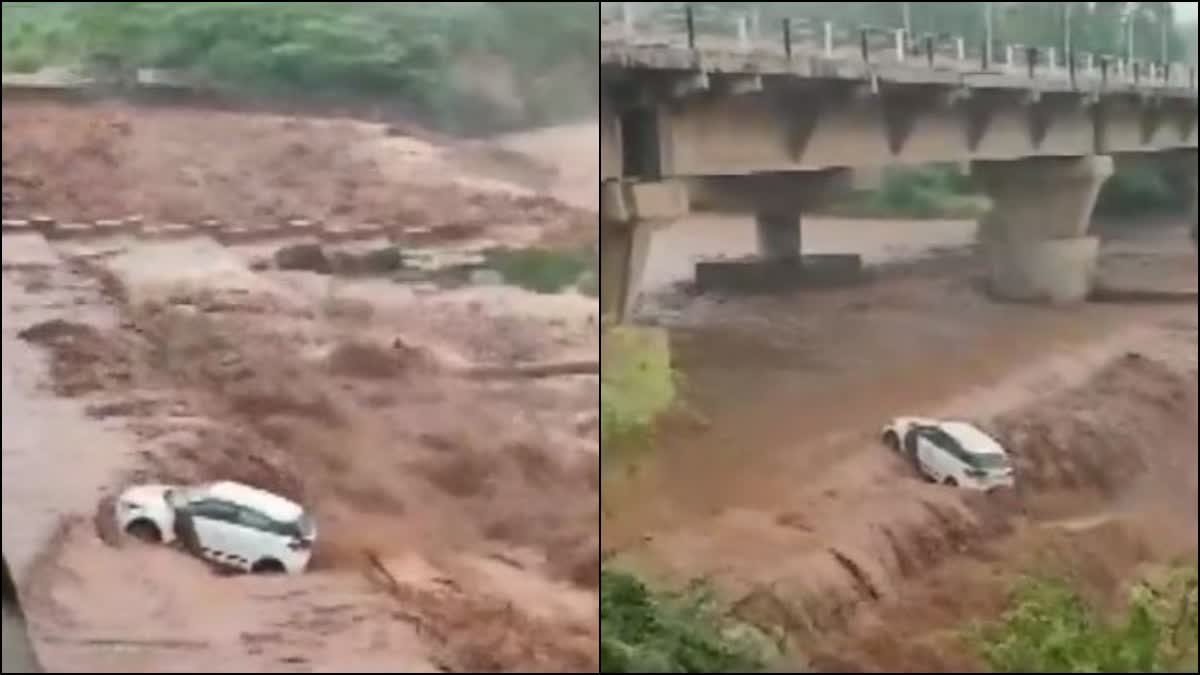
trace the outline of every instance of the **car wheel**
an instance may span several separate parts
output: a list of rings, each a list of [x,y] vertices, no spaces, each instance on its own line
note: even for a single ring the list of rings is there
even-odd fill
[[[888,448],[897,453],[901,453],[901,444],[899,436],[893,431],[887,431],[883,437],[883,442]]]
[[[257,574],[281,574],[286,571],[285,567],[280,561],[273,559],[263,559],[254,563],[251,568],[251,572]]]
[[[959,484],[957,480],[953,476],[949,476],[944,482],[944,485],[949,486],[947,487],[957,488]]]
[[[126,533],[133,538],[146,543],[161,543],[163,539],[162,534],[157,525],[152,522],[145,520],[138,520],[127,526]]]

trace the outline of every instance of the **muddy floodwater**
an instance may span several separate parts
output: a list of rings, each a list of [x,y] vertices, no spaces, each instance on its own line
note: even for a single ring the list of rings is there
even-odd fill
[[[5,219],[47,213],[63,225],[46,234],[6,219],[3,241],[3,539],[42,662],[51,672],[594,671],[598,668],[598,474],[597,375],[590,371],[529,378],[521,366],[594,361],[599,348],[598,302],[568,288],[554,294],[535,293],[460,262],[496,247],[580,250],[596,238],[594,121],[485,142],[401,134],[385,125],[101,102],[4,101]],[[307,573],[279,577],[231,576],[169,548],[140,545],[116,531],[111,505],[121,490],[139,483],[190,484],[234,479],[304,503],[320,531]],[[279,263],[298,249],[323,260],[362,261],[369,250],[393,262],[368,269]],[[455,266],[455,284],[443,284],[405,257]],[[591,163],[569,162],[569,149],[591,138]]]
[[[751,221],[702,216],[660,232],[651,246],[648,292],[640,318],[667,327],[680,379],[682,406],[656,430],[654,450],[624,453],[605,475],[603,547],[615,559],[665,584],[707,578],[746,620],[787,632],[810,665],[837,671],[981,668],[979,660],[955,636],[958,625],[998,615],[1014,578],[1027,571],[1076,572],[1088,586],[1113,594],[1150,566],[1196,556],[1196,255],[1184,227],[1133,229],[1106,242],[1100,273],[1102,282],[1182,292],[1175,302],[1046,307],[993,302],[982,293],[982,268],[968,247],[975,231],[969,223],[859,222],[817,218],[806,221],[805,246],[814,252],[862,253],[868,264],[909,261],[859,288],[768,296],[697,296],[676,287],[698,256],[751,254],[754,240]],[[1019,483],[1014,493],[987,498],[924,482],[879,442],[882,425],[900,414],[969,419],[999,438],[1015,459]]]
[[[817,216],[806,216],[803,223],[803,251],[807,254],[827,254],[846,253],[862,255],[866,264],[873,265],[903,261],[921,257],[935,251],[966,246],[974,241],[976,222],[957,220],[913,222],[905,221],[845,219]],[[695,262],[705,259],[745,257],[756,253],[757,240],[753,218],[708,214],[694,214],[688,218],[656,231],[652,240],[645,273],[644,288],[651,293],[692,278]]]

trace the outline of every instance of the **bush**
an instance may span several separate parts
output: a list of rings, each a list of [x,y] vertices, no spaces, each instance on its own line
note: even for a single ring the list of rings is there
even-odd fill
[[[623,673],[670,672],[755,672],[765,669],[771,651],[769,643],[748,628],[724,616],[718,611],[709,594],[696,590],[686,594],[674,595],[651,592],[642,582],[628,573],[602,567],[600,590],[601,647],[601,672]]]
[[[1170,172],[1164,168],[1148,166],[1134,167],[1120,167],[1114,176],[1107,181],[1100,194],[1096,209],[1098,215],[1110,217],[1123,217],[1185,210],[1187,206],[1184,197],[1185,186],[1176,184]]]
[[[922,219],[947,218],[976,218],[985,211],[986,201],[974,192],[969,175],[956,164],[939,164],[921,168],[901,167],[889,168],[884,173],[882,184],[879,189],[857,194],[832,208],[835,214],[851,217],[903,218]]]
[[[1197,572],[1195,565],[1174,570],[1162,581],[1138,584],[1131,593],[1125,615],[1117,621],[1107,620],[1062,581],[1028,580],[1020,585],[1014,595],[1013,605],[999,624],[984,629],[976,636],[986,662],[996,672],[1195,672],[1197,667]]]

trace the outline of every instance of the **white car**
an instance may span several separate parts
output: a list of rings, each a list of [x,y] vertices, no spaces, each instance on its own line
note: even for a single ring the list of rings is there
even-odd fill
[[[943,421],[912,417],[902,417],[893,421],[883,430],[883,441],[892,449],[908,457],[922,474],[931,481],[951,486],[981,490],[1014,487],[1014,470],[1008,454],[999,443],[971,424],[957,421]]]
[[[308,565],[316,538],[316,530],[311,518],[301,506],[287,499],[253,487],[226,481],[191,487],[163,485],[145,485],[129,488],[118,497],[115,507],[116,522],[122,531],[141,540],[159,543],[180,543],[192,553],[227,568],[256,573],[302,573]]]

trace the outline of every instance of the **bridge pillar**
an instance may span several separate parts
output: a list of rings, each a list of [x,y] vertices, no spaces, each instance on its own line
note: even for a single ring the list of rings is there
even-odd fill
[[[1190,201],[1190,218],[1189,222],[1190,230],[1190,235],[1193,245],[1198,245],[1198,231],[1200,231],[1200,210],[1198,210],[1198,196],[1199,192],[1196,170],[1194,167],[1189,177]]]
[[[1191,152],[1189,158],[1186,163],[1186,176],[1188,180],[1187,188],[1190,192],[1191,207],[1190,214],[1190,222],[1193,241],[1195,242],[1197,230],[1200,225],[1200,212],[1198,212],[1198,195],[1200,195],[1200,188],[1198,188],[1198,171],[1200,171],[1195,152]]]
[[[971,168],[976,180],[993,201],[993,211],[980,222],[978,238],[989,269],[991,293],[1002,299],[1060,304],[1084,301],[1092,291],[1099,254],[1099,240],[1088,236],[1091,217],[1102,186],[1113,173],[1113,161],[1110,157],[1090,156],[1086,157],[1041,157],[999,162],[975,162]]]
[[[602,228],[600,250],[601,260],[600,293],[602,315],[622,322],[629,318],[629,314],[635,306],[652,234],[650,226],[634,224]]]
[[[802,256],[802,213],[826,204],[834,197],[851,189],[855,179],[854,172],[844,169],[827,169],[815,171],[765,173],[740,176],[715,176],[691,179],[690,183],[692,204],[695,209],[731,213],[755,213],[759,258],[768,263],[799,260]]]
[[[627,320],[635,306],[654,229],[685,215],[688,207],[686,191],[682,185],[674,182],[637,182],[613,180],[600,183],[601,226],[600,230],[600,272],[601,316],[623,322]]]
[[[802,233],[801,214],[795,211],[756,212],[755,219],[759,257],[767,261],[775,262],[782,261],[797,261],[802,255]]]
[[[757,255],[754,259],[707,261],[696,264],[696,285],[701,290],[767,293],[786,292],[804,288],[845,286],[862,280],[862,257],[855,255],[805,255],[803,251],[803,213],[820,208],[858,184],[860,175],[846,167],[817,170],[697,177],[689,179],[691,206],[697,210],[739,214],[754,213],[758,248]]]

